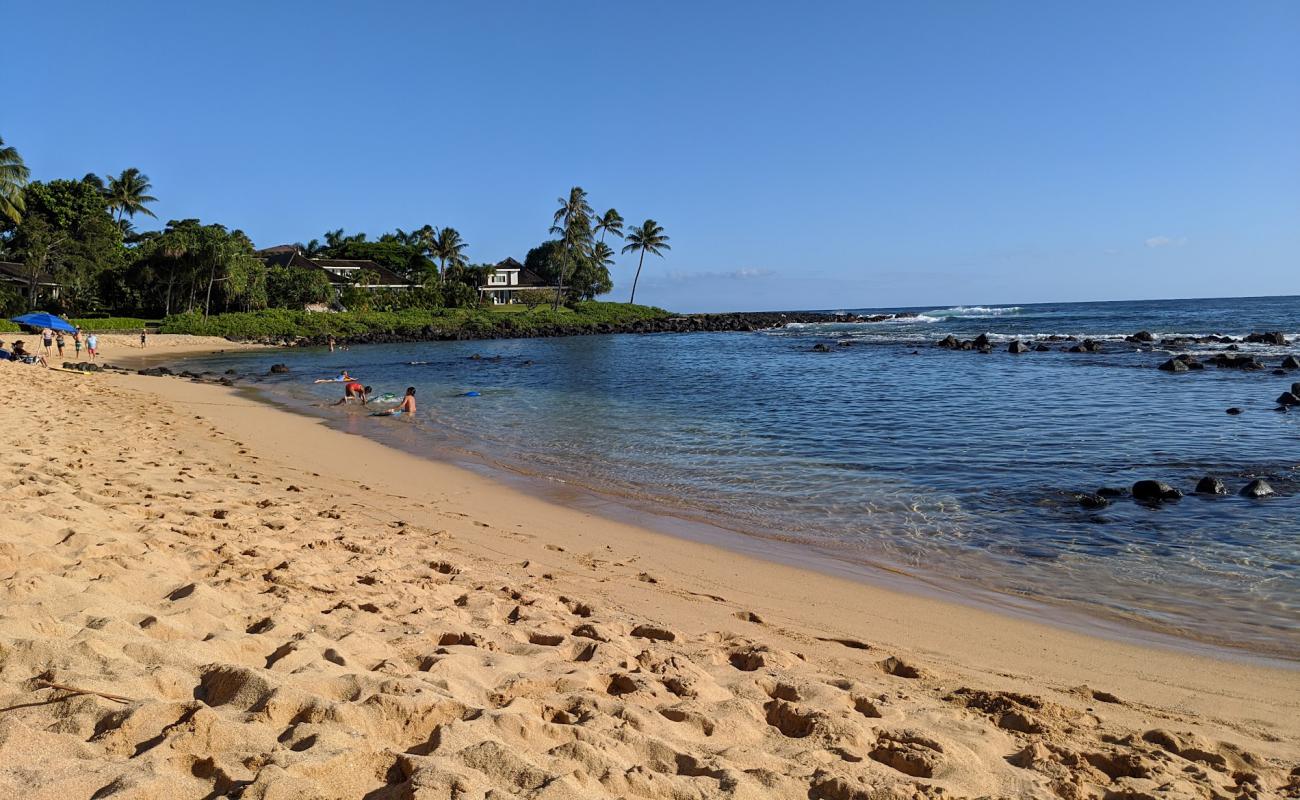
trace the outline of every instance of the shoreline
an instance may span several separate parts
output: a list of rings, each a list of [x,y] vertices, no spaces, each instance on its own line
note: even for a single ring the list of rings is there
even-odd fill
[[[259,385],[236,386],[240,394],[277,411],[315,421],[331,431],[368,441],[426,462],[468,472],[494,483],[501,483],[551,505],[590,513],[608,521],[641,528],[673,541],[683,540],[762,561],[824,576],[831,576],[886,590],[980,610],[1011,619],[1028,621],[1104,640],[1300,672],[1300,659],[1279,652],[1258,650],[1227,639],[1201,637],[1172,628],[1161,627],[1145,619],[1082,604],[1007,592],[937,572],[931,572],[837,552],[831,547],[723,525],[683,513],[679,509],[656,507],[652,499],[627,496],[603,489],[531,472],[472,450],[457,448],[452,452],[436,452],[405,445],[397,439],[347,430],[344,425],[357,422],[294,406]]]
[[[647,736],[710,768],[652,771],[676,790],[716,793],[719,768],[755,797],[850,797],[849,791],[931,791],[1049,797],[1062,780],[1087,796],[1174,784],[1224,792],[1241,773],[1268,791],[1283,791],[1300,731],[1300,692],[1293,670],[1120,642],[766,561],[560,506],[460,468],[406,453],[242,395],[237,389],[117,374],[75,375],[14,365],[5,368],[24,388],[60,398],[59,415],[44,432],[8,408],[9,474],[49,473],[48,480],[11,482],[3,510],[20,524],[0,541],[9,616],[0,616],[0,641],[35,642],[0,654],[0,704],[24,709],[0,717],[0,762],[42,764],[39,798],[80,796],[130,773],[139,785],[173,787],[172,797],[213,782],[214,768],[191,769],[184,751],[253,788],[280,780],[284,797],[360,797],[355,775],[397,769],[394,786],[452,772],[471,786],[508,785],[526,764],[560,789],[545,797],[669,796],[613,765],[659,762],[620,750]],[[38,732],[56,710],[30,701],[31,677],[142,698],[116,726],[97,721],[120,707],[112,700],[81,696],[62,726],[76,735]],[[432,687],[443,704],[490,709],[478,716],[400,705]],[[125,752],[160,737],[165,743],[128,765],[97,749],[119,740]],[[602,726],[610,714],[641,721],[617,743]],[[112,410],[115,424],[93,433],[103,414],[80,415],[85,403]],[[31,787],[11,766],[0,770],[0,786]],[[341,734],[340,722],[372,737],[365,747]],[[592,751],[578,760],[567,739],[572,730]],[[377,678],[405,688],[387,700]],[[277,768],[250,768],[243,752]],[[110,653],[98,667],[84,653]],[[115,588],[129,600],[103,600]]]

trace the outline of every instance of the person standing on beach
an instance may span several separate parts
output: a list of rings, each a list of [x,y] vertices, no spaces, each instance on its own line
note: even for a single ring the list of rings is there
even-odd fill
[[[95,361],[98,355],[98,339],[96,334],[92,333],[87,336],[86,342],[86,346],[89,357],[92,362]]]
[[[62,330],[55,333],[55,339],[58,355],[60,359],[64,357],[65,339]]]
[[[140,336],[140,347],[143,349],[147,346],[147,329],[142,328]]]
[[[53,331],[47,327],[42,329],[41,334],[44,356],[48,357],[52,355],[51,351],[53,344]]]
[[[75,353],[75,357],[79,359],[82,346],[82,339],[80,327],[77,327],[73,334],[73,338]]]

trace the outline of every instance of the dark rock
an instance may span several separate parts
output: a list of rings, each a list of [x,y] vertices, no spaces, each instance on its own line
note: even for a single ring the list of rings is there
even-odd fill
[[[935,344],[936,346],[948,349],[958,349],[960,342],[954,335],[950,334]]]
[[[1239,494],[1244,497],[1253,498],[1257,499],[1269,496],[1275,493],[1272,487],[1264,479],[1255,479],[1242,488]]]
[[[1158,502],[1176,500],[1183,497],[1183,492],[1163,482],[1154,480],[1143,480],[1135,483],[1131,490],[1134,498],[1141,501]]]
[[[1102,487],[1096,490],[1096,494],[1106,498],[1126,497],[1130,495],[1130,490],[1125,487]]]
[[[811,349],[812,352],[823,353],[827,353],[831,352],[831,347],[824,343],[816,343]]]
[[[1243,413],[1242,409],[1238,407],[1231,407],[1226,410],[1226,414],[1233,415],[1239,415]]]
[[[1158,370],[1173,372],[1185,372],[1189,370],[1187,363],[1177,358],[1172,358],[1158,366]]]
[[[976,348],[982,348],[991,346],[991,342],[987,334],[982,333],[973,340],[973,346]]]
[[[156,367],[151,368],[138,369],[137,374],[141,375],[162,377],[165,374],[162,370],[162,368]]]
[[[1155,338],[1153,334],[1147,331],[1142,331],[1126,337],[1126,341],[1138,343],[1150,343],[1155,341]]]
[[[270,366],[269,374],[283,374],[291,372],[289,368],[286,364],[281,363],[277,363]]]
[[[1291,392],[1284,392],[1277,398],[1276,402],[1281,406],[1295,406],[1300,405],[1300,397]]]
[[[850,347],[854,345],[853,341],[849,340],[842,340],[837,342],[837,347]]]
[[[1280,368],[1289,370],[1300,369],[1300,359],[1293,355],[1290,355],[1283,359]]]
[[[1110,505],[1110,500],[1100,494],[1094,493],[1083,493],[1078,496],[1078,502],[1082,507],[1093,509],[1102,508]]]
[[[1034,347],[1036,352],[1046,352],[1050,351],[1050,347],[1044,344],[1039,344]]]
[[[1291,385],[1290,392],[1296,396],[1300,396],[1300,382],[1296,382]]]
[[[1280,368],[1273,370],[1272,374],[1276,376],[1284,376],[1288,374],[1286,370]]]
[[[1195,489],[1195,493],[1199,494],[1222,495],[1228,494],[1228,489],[1222,480],[1213,476],[1204,476],[1198,483]]]
[[[1031,348],[1027,345],[1018,340],[1013,340],[1008,346],[1008,352],[1015,354],[1019,354],[1029,352]]]
[[[232,368],[233,369],[230,369],[226,370],[224,374],[233,376],[237,374],[237,371]]]
[[[1286,346],[1288,342],[1282,332],[1268,332],[1266,333],[1252,333],[1245,337],[1244,341],[1248,343],[1252,343],[1279,346]]]

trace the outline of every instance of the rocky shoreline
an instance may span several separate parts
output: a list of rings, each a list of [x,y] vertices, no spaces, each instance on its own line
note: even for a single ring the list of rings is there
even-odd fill
[[[339,344],[385,344],[406,342],[488,340],[508,338],[544,338],[585,335],[726,332],[750,332],[780,328],[790,324],[868,323],[916,317],[915,313],[860,315],[817,312],[735,312],[729,313],[683,315],[624,323],[572,324],[554,324],[528,332],[477,329],[460,327],[453,329],[428,325],[417,335],[377,332],[334,338]],[[283,347],[317,346],[327,343],[327,337],[318,336],[235,338],[230,340]]]

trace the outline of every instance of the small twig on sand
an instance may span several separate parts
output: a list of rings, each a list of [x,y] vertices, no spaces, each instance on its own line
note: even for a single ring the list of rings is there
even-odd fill
[[[42,681],[44,688],[49,688],[61,690],[77,694],[85,694],[98,696],[113,701],[124,703],[135,702],[130,698],[119,695],[76,687],[47,681]]]

